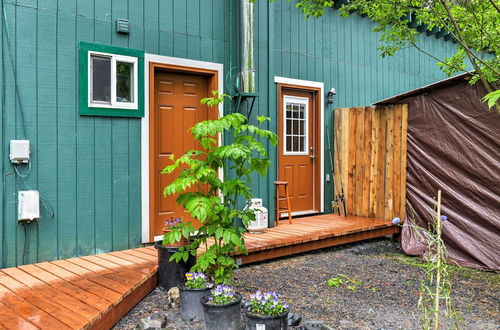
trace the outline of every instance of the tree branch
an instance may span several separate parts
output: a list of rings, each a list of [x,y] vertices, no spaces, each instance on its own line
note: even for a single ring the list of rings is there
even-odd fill
[[[439,0],[445,9],[449,18],[457,33],[460,39],[459,39],[469,59],[480,79],[483,85],[489,94],[494,91],[491,86],[484,76],[484,74],[481,68],[474,59],[474,55],[468,47],[462,34],[462,32],[455,19],[448,5],[445,0]],[[495,105],[498,112],[500,113],[500,105],[498,101]],[[496,73],[493,69],[492,71]]]
[[[496,10],[500,13],[500,7],[496,4],[494,0],[489,0],[489,1]]]

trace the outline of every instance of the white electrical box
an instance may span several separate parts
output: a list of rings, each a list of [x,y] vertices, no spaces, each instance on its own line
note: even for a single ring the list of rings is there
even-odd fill
[[[19,191],[18,196],[18,221],[32,221],[36,219],[39,219],[40,215],[39,192],[35,190],[29,190],[25,191]]]
[[[29,140],[10,140],[10,159],[11,163],[28,163],[30,158],[30,144]]]

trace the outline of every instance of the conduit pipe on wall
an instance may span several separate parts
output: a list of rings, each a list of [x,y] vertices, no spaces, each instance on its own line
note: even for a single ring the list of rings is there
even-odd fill
[[[241,91],[244,93],[255,93],[256,89],[255,83],[254,52],[254,4],[248,0],[241,0],[241,22],[242,26],[241,30],[242,36],[241,40],[242,44],[242,55],[241,57],[242,61],[241,78],[242,82]]]

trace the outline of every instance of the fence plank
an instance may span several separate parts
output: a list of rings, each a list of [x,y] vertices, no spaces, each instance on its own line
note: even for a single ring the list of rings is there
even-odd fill
[[[386,142],[387,120],[388,107],[384,107],[380,109],[379,139],[377,143],[378,147],[377,172],[377,196],[376,217],[384,218],[385,200],[385,173],[386,165],[385,161],[386,149]]]
[[[373,108],[369,107],[364,109],[364,128],[363,165],[364,176],[363,177],[363,188],[362,209],[361,216],[369,216],[370,195],[370,175],[371,163],[370,165],[371,157],[371,142],[372,120],[372,112]]]
[[[355,214],[354,203],[354,195],[355,191],[354,186],[354,173],[356,145],[355,130],[356,132],[356,119],[357,119],[355,110],[351,110],[349,113],[349,135],[348,166],[348,184],[347,184],[349,188],[347,201],[348,203],[348,209],[350,214]]]
[[[394,145],[394,155],[393,162],[394,166],[393,175],[393,183],[392,181],[393,189],[393,217],[400,216],[401,195],[401,191],[400,187],[401,181],[401,141],[402,137],[401,132],[402,108],[402,105],[396,105],[395,110],[394,133],[393,131]]]
[[[344,189],[345,198],[347,198],[347,195],[351,188],[347,185],[348,179],[348,161],[349,155],[348,155],[350,139],[349,141],[349,108],[343,108],[341,117],[342,125],[341,129],[342,131],[342,141],[340,149],[341,151],[341,161],[342,179],[341,184],[343,185]],[[352,210],[347,208],[346,213]]]
[[[401,118],[402,123],[401,136],[402,136],[401,143],[401,182],[400,186],[401,194],[401,202],[400,218],[404,220],[406,213],[406,178],[407,156],[407,138],[408,116],[408,105],[404,104],[402,107],[402,120]]]
[[[377,143],[379,138],[379,129],[380,111],[376,108],[372,108],[372,121],[371,134],[370,145],[371,149],[370,158],[370,174],[369,197],[369,217],[376,217],[376,210],[377,200],[378,196],[376,192],[378,173],[377,174],[378,164],[378,147]]]
[[[385,203],[384,218],[391,218],[393,215],[393,185],[392,183],[394,175],[394,129],[395,115],[394,106],[389,106],[388,116],[387,121],[387,130],[386,149],[386,153],[385,157],[386,161],[385,190]]]
[[[364,160],[364,108],[359,106],[356,110],[356,128],[355,137],[356,141],[355,146],[355,153],[354,182],[355,186],[354,193],[354,204],[355,215],[362,215],[363,197],[364,166],[363,162]]]
[[[341,175],[342,172],[340,166],[341,166],[340,159],[340,152],[339,148],[341,144],[341,128],[341,109],[336,109],[334,112],[333,138],[333,146],[330,147],[334,149],[333,158],[334,176],[332,179],[334,183],[334,190],[333,194],[332,201],[336,200],[336,197],[339,195],[341,187],[340,185]],[[332,206],[332,211],[335,212],[338,210],[333,209],[333,203]]]

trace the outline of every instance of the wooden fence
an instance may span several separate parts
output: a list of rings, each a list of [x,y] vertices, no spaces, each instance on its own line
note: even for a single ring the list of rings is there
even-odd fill
[[[334,151],[334,169],[335,195],[339,194],[343,186],[346,203],[347,213],[353,215],[384,218],[389,219],[396,217],[404,218],[406,194],[406,175],[407,127],[408,109],[407,105],[398,105],[394,106],[345,108],[335,109],[334,136],[333,147]]]

